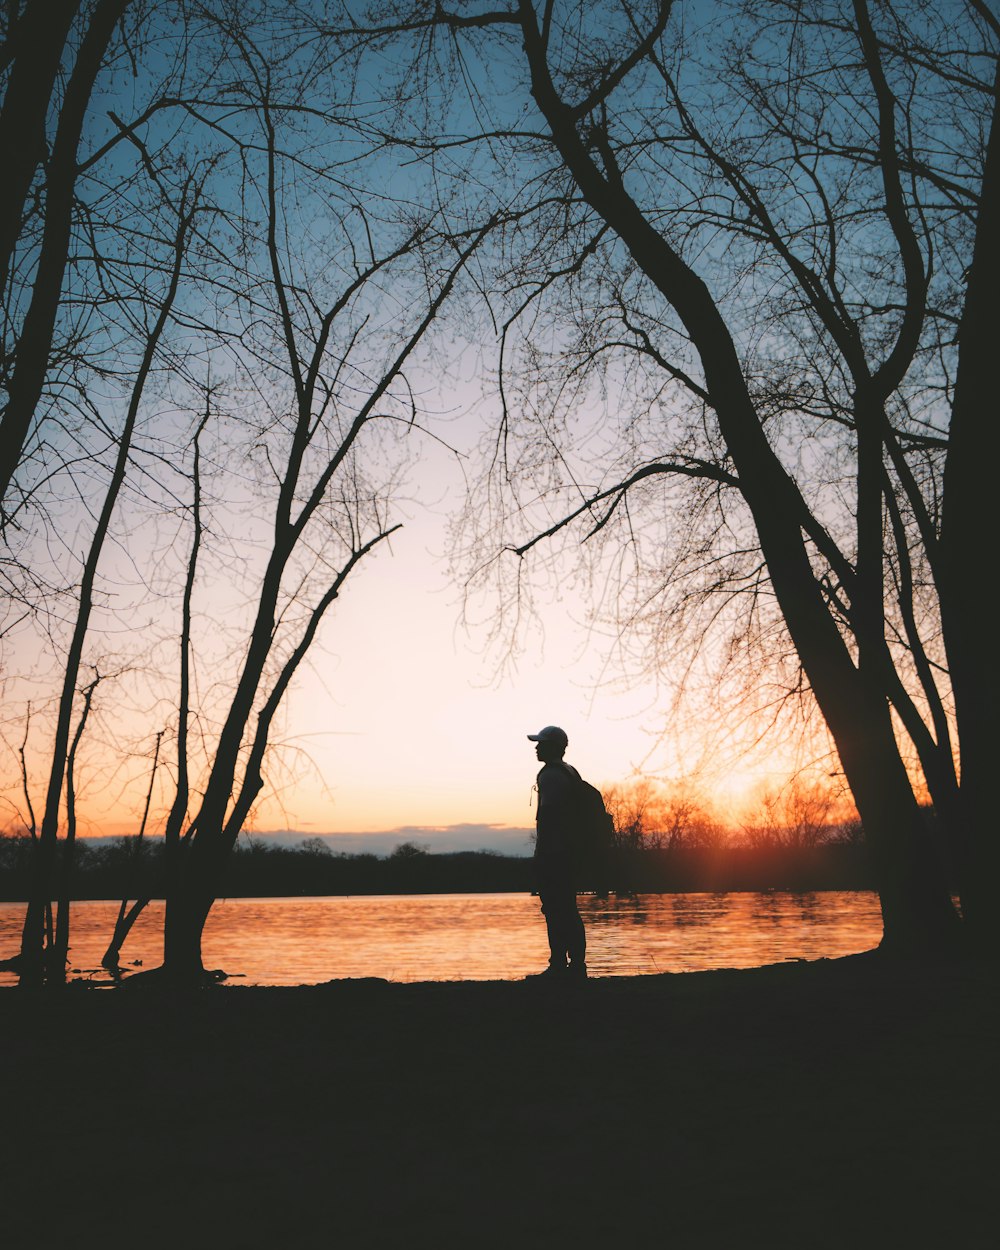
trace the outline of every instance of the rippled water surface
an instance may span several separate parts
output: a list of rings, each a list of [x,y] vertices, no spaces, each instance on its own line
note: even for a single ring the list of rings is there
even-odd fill
[[[380,977],[395,981],[517,979],[544,966],[547,950],[537,899],[529,894],[414,895],[224,900],[212,908],[202,946],[207,967],[224,969],[237,983],[265,985],[313,984],[340,978]],[[588,964],[593,977],[757,966],[787,960],[842,956],[873,948],[882,936],[878,900],[872,892],[653,894],[603,900],[584,895],[580,902],[588,933]],[[110,902],[82,902],[73,905],[71,967],[78,975],[103,977],[100,964],[119,906]],[[121,953],[124,968],[157,966],[162,957],[163,903],[152,903],[141,916]],[[0,958],[13,954],[18,948],[23,904],[0,904]],[[0,973],[0,984],[13,984],[14,975]]]

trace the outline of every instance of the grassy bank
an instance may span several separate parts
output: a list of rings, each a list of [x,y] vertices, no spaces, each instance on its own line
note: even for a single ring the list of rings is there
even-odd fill
[[[753,970],[608,979],[553,992],[525,983],[397,983],[349,981],[292,989],[217,988],[199,991],[69,989],[61,994],[1,990],[6,1120],[3,1149],[5,1243],[11,1247],[92,1244],[126,1235],[144,1246],[281,1247],[295,1245],[491,1247],[600,1246],[630,1242],[687,1247],[992,1246],[998,978],[982,968],[895,966],[863,956]]]

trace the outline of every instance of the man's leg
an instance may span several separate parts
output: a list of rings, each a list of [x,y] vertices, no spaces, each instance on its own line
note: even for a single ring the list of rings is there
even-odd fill
[[[567,913],[566,922],[566,947],[569,958],[570,967],[580,973],[586,974],[586,933],[584,923],[580,914],[575,894],[573,894],[571,900],[571,906]]]
[[[586,976],[585,954],[586,950],[586,938],[583,922],[578,909],[575,886],[567,869],[561,865],[543,864],[536,862],[538,896],[545,921],[549,953],[549,965],[545,971],[534,976],[563,978],[570,971],[577,978]]]
[[[565,938],[565,930],[561,914],[559,891],[546,890],[540,894],[541,909],[545,920],[549,953],[549,967],[560,969],[565,968],[567,957]]]
[[[567,973],[571,979],[583,979],[587,978],[586,955],[586,933],[584,923],[579,911],[577,896],[574,884],[569,883],[562,897],[561,916],[561,941],[568,957]]]
[[[551,954],[550,966],[569,973],[575,978],[581,979],[586,977],[586,936],[584,924],[579,912],[575,889],[571,883],[561,882],[559,888],[548,893],[545,902],[545,913]]]

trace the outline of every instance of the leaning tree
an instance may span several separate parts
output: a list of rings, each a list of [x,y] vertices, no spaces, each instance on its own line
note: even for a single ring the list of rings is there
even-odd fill
[[[986,3],[852,0],[692,3],[681,0],[512,0],[502,3],[376,5],[339,37],[405,68],[394,82],[401,112],[393,134],[480,212],[500,201],[506,228],[491,276],[491,309],[501,329],[501,423],[475,518],[489,522],[471,546],[480,560],[491,543],[505,594],[538,544],[571,530],[631,551],[635,570],[629,592],[655,616],[661,636],[698,599],[708,637],[721,631],[744,663],[754,641],[758,673],[788,645],[799,671],[788,678],[821,712],[865,827],[881,898],[887,950],[951,949],[968,933],[980,950],[995,948],[996,822],[989,780],[999,665],[982,599],[983,557],[994,531],[988,485],[997,433],[990,406],[988,292],[995,289],[997,17]],[[948,837],[947,858],[930,836],[920,799],[928,792]],[[957,874],[964,928],[949,898],[949,870]],[[415,99],[430,84],[422,115]]]

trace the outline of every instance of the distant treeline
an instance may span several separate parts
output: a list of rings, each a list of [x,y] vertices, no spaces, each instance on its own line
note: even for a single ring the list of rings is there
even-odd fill
[[[406,842],[389,855],[335,853],[316,839],[291,847],[253,839],[239,844],[231,857],[220,897],[275,897],[358,894],[531,892],[533,886],[532,859],[485,851],[436,854]],[[583,887],[597,893],[715,892],[778,889],[797,891],[874,888],[865,847],[848,841],[809,846],[620,849]],[[71,874],[71,899],[113,899],[163,896],[163,842],[125,838],[109,843],[77,842]],[[0,837],[0,900],[21,901],[26,898],[31,843],[27,837]]]

